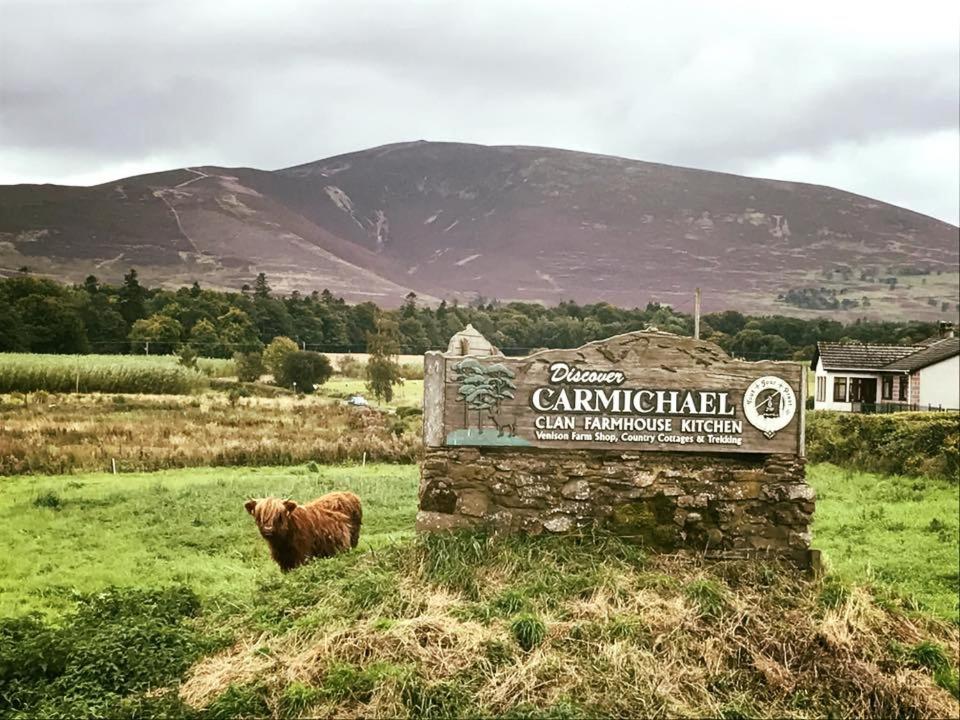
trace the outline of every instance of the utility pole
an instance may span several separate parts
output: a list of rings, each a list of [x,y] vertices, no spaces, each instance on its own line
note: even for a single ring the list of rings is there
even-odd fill
[[[695,291],[694,316],[694,339],[700,340],[700,325],[701,303],[701,290],[698,286]]]

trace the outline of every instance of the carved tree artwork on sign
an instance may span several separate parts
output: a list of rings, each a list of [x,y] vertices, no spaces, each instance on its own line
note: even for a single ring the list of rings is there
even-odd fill
[[[464,429],[451,434],[447,441],[453,445],[468,439],[475,442],[477,438],[482,437],[489,440],[491,444],[526,445],[526,441],[513,435],[513,424],[501,422],[500,412],[503,401],[514,399],[516,388],[514,371],[501,363],[486,365],[473,358],[466,358],[452,367],[454,379],[458,386],[457,401],[463,404],[464,420]],[[495,436],[488,439],[487,435],[495,435],[492,430],[486,431],[484,427],[485,417],[496,429]],[[476,412],[476,433],[471,426],[470,411]]]

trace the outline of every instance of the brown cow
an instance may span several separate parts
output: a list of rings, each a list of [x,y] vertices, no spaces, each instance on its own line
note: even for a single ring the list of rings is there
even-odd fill
[[[322,497],[301,506],[291,499],[268,498],[247,500],[244,507],[254,518],[261,534],[268,544],[273,558],[284,573],[296,568],[312,557],[330,557],[353,546],[353,538],[359,535],[359,519],[355,523],[350,516],[332,509]],[[359,516],[359,499],[356,499],[356,511]]]
[[[335,491],[324,495],[314,500],[311,504],[329,509],[346,516],[350,520],[351,530],[351,547],[356,547],[358,543],[362,521],[362,510],[360,498],[353,493],[346,491]]]

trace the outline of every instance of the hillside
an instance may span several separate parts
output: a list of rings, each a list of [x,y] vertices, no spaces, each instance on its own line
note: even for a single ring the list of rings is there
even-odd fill
[[[0,272],[14,272],[21,267],[75,281],[91,272],[112,281],[134,265],[148,281],[177,286],[197,279],[208,286],[236,288],[265,271],[278,291],[328,289],[351,300],[394,305],[411,289],[426,299],[476,296],[554,302],[569,298],[641,307],[652,299],[685,307],[695,286],[704,288],[704,308],[808,315],[845,306],[841,316],[932,319],[956,317],[960,255],[958,228],[911,211],[827,187],[759,179],[547,148],[416,142],[379,147],[272,172],[241,168],[197,167],[129,178],[90,188],[21,185],[0,187]]]

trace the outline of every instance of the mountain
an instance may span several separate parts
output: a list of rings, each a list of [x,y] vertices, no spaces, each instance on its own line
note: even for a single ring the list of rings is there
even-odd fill
[[[960,257],[957,227],[902,208],[827,187],[761,179],[548,148],[417,142],[384,146],[275,171],[203,166],[133,177],[88,188],[41,185],[0,186],[0,272],[13,273],[21,267],[76,282],[89,273],[114,281],[132,266],[148,281],[176,286],[196,280],[208,286],[236,289],[263,271],[277,291],[328,289],[351,300],[395,305],[411,290],[428,300],[477,297],[553,302],[570,299],[634,306],[656,300],[689,310],[694,287],[703,287],[705,311],[727,309],[807,315],[829,310],[832,316],[934,319],[956,316]]]

